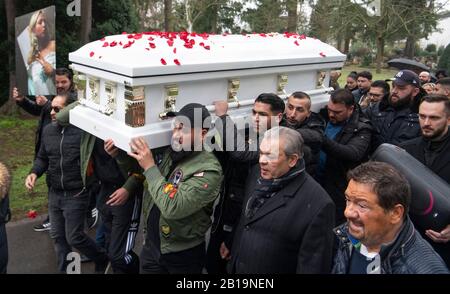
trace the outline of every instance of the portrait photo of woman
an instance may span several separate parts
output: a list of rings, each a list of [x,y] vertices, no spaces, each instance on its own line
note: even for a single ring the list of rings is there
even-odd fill
[[[24,75],[23,78],[24,80],[26,72],[26,82],[22,81],[22,92],[31,96],[44,95],[56,95],[56,90],[54,78],[54,73],[56,66],[56,52],[54,24],[54,7],[42,9],[16,19],[16,31],[20,32],[17,41],[23,58],[15,59],[24,63],[20,66]]]

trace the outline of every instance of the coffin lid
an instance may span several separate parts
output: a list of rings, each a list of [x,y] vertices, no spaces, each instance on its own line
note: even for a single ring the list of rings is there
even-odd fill
[[[333,47],[314,38],[310,38],[303,35],[285,33],[237,35],[217,35],[178,33],[167,33],[149,32],[145,33],[114,35],[92,42],[69,54],[69,59],[72,63],[90,67],[131,78],[136,78],[169,75],[247,69],[267,68],[285,66],[296,66],[305,64],[332,63],[345,61],[346,56]]]

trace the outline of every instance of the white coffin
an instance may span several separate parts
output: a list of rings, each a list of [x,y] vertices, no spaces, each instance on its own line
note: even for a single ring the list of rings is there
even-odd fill
[[[276,93],[285,99],[287,95],[295,91],[304,91],[310,94],[313,102],[313,110],[316,110],[328,101],[330,88],[324,87],[329,84],[329,70],[336,68],[341,68],[346,57],[333,47],[318,40],[297,35],[278,34],[244,35],[202,35],[182,33],[174,34],[143,33],[111,36],[88,44],[76,51],[68,54],[78,87],[81,105],[71,111],[70,119],[71,123],[102,139],[112,138],[119,148],[128,151],[130,139],[139,136],[145,137],[151,148],[169,145],[171,134],[171,119],[164,119],[164,113],[170,110],[178,110],[187,103],[195,102],[204,104],[213,113],[213,101],[229,99],[230,106],[229,113],[233,119],[238,120],[249,116],[255,98],[260,94],[266,92]],[[136,101],[131,103],[131,96],[125,94],[126,90],[134,90]],[[127,114],[130,104],[137,109],[133,115]],[[172,106],[169,101],[176,102]]]

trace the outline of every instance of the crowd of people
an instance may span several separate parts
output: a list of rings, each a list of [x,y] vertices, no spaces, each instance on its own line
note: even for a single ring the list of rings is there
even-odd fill
[[[57,96],[53,97],[37,97],[34,102],[14,89],[13,97],[19,106],[41,117],[36,137],[36,157],[24,185],[31,190],[39,178],[45,174],[49,193],[49,234],[54,241],[60,273],[66,272],[68,253],[75,249],[94,262],[96,273],[103,273],[110,262],[114,273],[180,274],[207,273],[214,274],[237,273],[326,273],[347,274],[449,273],[450,257],[450,224],[440,230],[424,229],[410,217],[411,199],[414,195],[405,176],[390,164],[371,160],[371,156],[380,145],[387,143],[403,148],[445,182],[450,183],[450,77],[440,77],[430,91],[423,88],[430,83],[429,76],[402,69],[391,81],[373,81],[371,72],[350,73],[345,88],[333,91],[326,106],[317,113],[312,111],[312,101],[308,94],[300,91],[292,93],[285,102],[277,94],[263,93],[256,98],[252,110],[252,127],[240,131],[228,113],[228,102],[222,101],[215,102],[215,121],[204,105],[191,103],[167,115],[174,117],[171,146],[151,150],[144,138],[135,138],[130,143],[131,152],[127,153],[115,147],[112,139],[104,141],[70,124],[70,110],[78,105],[70,70],[56,69]],[[100,212],[101,225],[97,226],[97,240],[92,240],[86,233],[86,217],[92,214],[93,206]],[[145,237],[142,252],[138,255],[133,250],[142,211]],[[212,130],[214,143],[222,147],[211,152],[204,147]],[[0,272],[6,272],[6,263],[1,250]],[[3,204],[8,189],[2,187],[0,194]],[[196,125],[196,116],[201,113],[201,125]]]

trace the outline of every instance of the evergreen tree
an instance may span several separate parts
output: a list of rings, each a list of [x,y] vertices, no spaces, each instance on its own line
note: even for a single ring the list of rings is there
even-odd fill
[[[447,72],[450,72],[450,42],[446,47],[440,58],[438,65],[438,68],[447,70]]]

